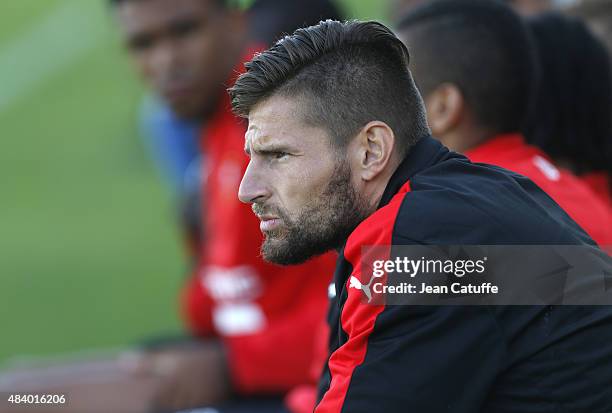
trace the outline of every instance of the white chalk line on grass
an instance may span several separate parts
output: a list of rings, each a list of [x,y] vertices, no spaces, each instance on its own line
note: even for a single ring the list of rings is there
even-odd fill
[[[94,8],[88,2],[80,1],[65,2],[44,16],[21,35],[0,46],[0,112],[31,93],[48,79],[73,64],[81,57],[99,43],[103,36]]]

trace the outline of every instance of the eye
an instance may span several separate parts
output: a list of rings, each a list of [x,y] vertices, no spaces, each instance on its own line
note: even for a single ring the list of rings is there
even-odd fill
[[[280,160],[285,158],[285,157],[289,155],[288,153],[280,151],[276,152],[274,152],[271,154],[274,159],[276,160]]]
[[[153,36],[147,35],[140,35],[132,37],[128,41],[128,48],[134,52],[140,52],[145,51],[153,47],[155,41]]]
[[[178,38],[186,37],[195,32],[201,27],[201,23],[196,20],[183,20],[185,21],[180,21],[174,24],[172,28],[172,34]]]

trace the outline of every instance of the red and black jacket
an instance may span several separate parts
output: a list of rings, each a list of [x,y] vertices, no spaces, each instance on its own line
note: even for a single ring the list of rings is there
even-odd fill
[[[498,167],[472,163],[463,156],[449,151],[431,137],[425,137],[413,148],[390,179],[377,211],[361,223],[349,237],[341,251],[334,277],[336,295],[331,300],[328,317],[331,333],[329,341],[330,354],[320,381],[316,413],[349,412],[443,412],[464,413],[487,412],[612,412],[612,309],[608,307],[399,306],[366,304],[359,289],[349,288],[351,275],[367,284],[361,272],[362,246],[415,245],[594,244],[585,232],[549,197],[527,178]]]

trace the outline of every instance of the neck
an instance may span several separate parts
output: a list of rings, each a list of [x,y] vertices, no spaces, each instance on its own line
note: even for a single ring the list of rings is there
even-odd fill
[[[377,210],[386,189],[394,173],[401,163],[401,160],[393,158],[390,162],[388,166],[383,173],[380,174],[375,180],[370,183],[370,187],[365,190],[365,200],[368,201],[368,215],[370,215]]]
[[[463,153],[476,147],[483,143],[485,141],[492,137],[491,133],[483,129],[477,128],[467,128],[463,130],[451,131],[439,139],[446,146],[454,152]]]

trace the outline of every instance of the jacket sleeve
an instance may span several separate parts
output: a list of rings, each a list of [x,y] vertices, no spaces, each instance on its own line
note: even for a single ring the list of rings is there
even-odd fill
[[[324,286],[318,291],[311,290],[304,294],[285,312],[270,319],[265,329],[258,333],[241,336],[230,336],[223,339],[227,350],[233,386],[241,394],[283,393],[297,386],[313,382],[311,371],[316,346],[315,333],[324,318],[327,298]],[[320,287],[320,283],[315,284]]]
[[[215,334],[212,318],[213,302],[211,298],[201,284],[199,277],[194,274],[188,279],[183,287],[181,294],[181,307],[182,318],[189,332],[195,336],[200,337],[207,337]]]

